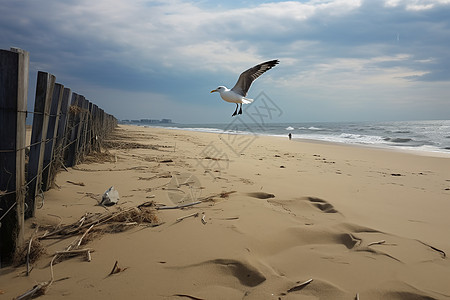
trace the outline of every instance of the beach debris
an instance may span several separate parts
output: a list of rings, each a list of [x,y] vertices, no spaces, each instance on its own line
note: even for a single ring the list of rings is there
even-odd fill
[[[143,207],[153,207],[155,206],[155,202],[153,201],[147,201],[137,206],[137,208],[141,209]]]
[[[198,200],[203,202],[210,201],[214,201],[215,198],[223,198],[221,199],[229,198],[230,195],[236,192],[237,191],[231,191],[225,192],[225,191],[218,194],[211,195],[206,197],[201,198]]]
[[[201,220],[204,226],[205,224],[206,226],[207,221],[206,223],[205,217],[206,217],[204,213],[203,214]]]
[[[389,175],[396,177],[404,176],[402,174],[398,173],[392,173]]]
[[[138,180],[150,180],[162,178],[170,178],[173,176],[169,173],[164,173],[156,175],[149,177],[139,177]]]
[[[224,220],[237,220],[240,218],[236,216],[237,217],[231,217],[219,218],[217,219]]]
[[[40,242],[37,237],[35,239],[33,235],[28,242],[18,249],[14,255],[13,261],[15,266],[19,266],[26,263],[27,268],[25,274],[28,276],[33,269],[32,264],[37,261],[42,254],[46,253],[44,246]]]
[[[102,199],[100,203],[100,205],[107,206],[111,206],[118,203],[119,199],[119,195],[118,191],[113,187],[115,186],[111,186],[108,190],[106,190],[102,197]]]
[[[291,288],[287,291],[288,293],[301,290],[313,281],[313,279],[310,279],[306,281],[300,283],[301,282],[297,282],[298,284],[295,286]]]
[[[445,260],[446,257],[446,253],[444,251],[437,248],[421,241],[420,240],[416,240],[419,242],[426,246],[427,246],[436,251],[440,253]]]
[[[51,279],[50,281],[42,282],[39,283],[34,286],[29,290],[22,294],[17,297],[14,298],[14,300],[26,300],[38,297],[45,294],[49,288],[50,286],[54,281],[53,263],[57,256],[56,254],[52,259],[50,263]]]
[[[30,238],[27,249],[26,260],[26,276],[29,276],[30,272],[31,272],[32,268],[30,268],[30,255],[33,238],[35,236],[39,229],[39,226],[37,226],[34,232]]]
[[[31,236],[28,246],[28,249],[26,257],[26,276],[29,276],[30,273],[32,268],[30,270],[30,266],[29,255],[31,250],[32,238]]]
[[[93,251],[95,250],[88,248],[84,249],[79,249],[69,250],[57,251],[55,252],[55,256],[58,255],[74,255],[85,254],[87,259],[89,258],[91,252],[95,252]]]
[[[130,224],[137,225],[144,223],[146,223],[151,227],[161,225],[155,213],[154,203],[150,201],[135,207],[129,208],[113,212],[99,213],[87,213],[80,218],[80,220],[72,224],[57,227],[52,231],[46,232],[37,239],[44,239],[57,236],[77,235],[84,230],[88,230],[85,235],[81,240],[87,239],[87,235],[91,232],[95,230],[96,232],[101,231],[118,232],[117,227],[120,229],[131,228]],[[77,239],[75,245],[80,241]],[[89,229],[92,225],[93,227]]]
[[[384,244],[387,242],[384,240],[379,240],[381,241],[372,242],[367,245],[368,247],[374,245],[379,245]]]
[[[90,253],[94,251],[93,249],[74,249],[70,250],[56,251],[50,263],[51,279],[50,281],[43,282],[39,283],[29,290],[23,294],[15,298],[16,300],[18,299],[22,300],[35,298],[45,294],[51,285],[54,281],[54,275],[53,266],[57,258],[74,255],[85,254],[87,259],[87,261],[91,262],[91,257]],[[72,248],[74,243],[72,243],[66,248]],[[63,278],[59,280],[64,280]],[[81,244],[81,238],[80,241]]]
[[[360,298],[359,297],[359,293],[357,293],[355,299],[355,300],[359,300]]]
[[[71,184],[80,186],[84,186],[86,185],[82,182],[75,182],[68,180],[66,182]]]
[[[177,297],[181,297],[188,298],[194,300],[207,300],[203,298],[200,298],[186,294],[174,294],[173,296]]]
[[[172,209],[176,209],[183,208],[195,205],[202,203],[202,201],[198,201],[194,202],[181,205],[172,206],[168,206],[156,207],[157,210],[163,210]]]
[[[199,213],[197,212],[195,213],[194,213],[184,216],[180,217],[176,219],[176,222],[179,222],[187,218],[192,217],[198,217],[199,215]]]
[[[52,282],[41,282],[31,288],[31,289],[13,299],[16,300],[22,300],[35,298],[45,294],[49,287],[51,283]]]
[[[40,254],[45,252],[39,241],[41,239],[62,237],[60,238],[66,238],[67,236],[83,234],[67,246],[64,250],[56,251],[50,263],[51,280],[39,283],[23,294],[15,298],[21,300],[34,298],[46,293],[50,286],[54,282],[54,274],[53,267],[58,261],[83,254],[89,263],[92,259],[91,254],[95,250],[91,248],[79,248],[89,240],[89,236],[94,232],[117,232],[117,225],[121,229],[126,228],[143,223],[147,223],[151,226],[157,226],[161,224],[156,216],[153,202],[147,202],[137,207],[133,207],[113,212],[101,213],[86,213],[77,221],[72,224],[66,225],[59,224],[52,228],[48,227],[44,234],[34,238],[26,245],[26,249],[29,249],[29,261],[33,262],[33,251],[35,243],[40,246],[36,248]],[[123,272],[126,268],[117,267],[117,261],[112,273]],[[26,256],[22,253],[21,257]],[[28,250],[24,250],[23,253]]]
[[[80,238],[78,242],[76,247],[78,248],[78,246],[79,248],[83,240],[91,229],[95,226],[94,225],[93,223],[85,232]]]
[[[171,159],[164,159],[166,160],[161,160],[160,163],[170,163],[174,161]]]
[[[108,276],[110,276],[124,271],[129,268],[125,267],[122,267],[122,268],[118,266],[118,262],[117,259],[111,271]]]

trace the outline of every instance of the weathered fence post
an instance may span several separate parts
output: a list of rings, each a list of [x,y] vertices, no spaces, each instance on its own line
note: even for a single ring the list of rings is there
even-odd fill
[[[83,98],[80,104],[81,108],[81,116],[80,123],[81,121],[80,127],[81,131],[79,137],[79,141],[76,159],[75,164],[77,164],[84,159],[84,157],[86,153],[86,139],[87,135],[86,135],[88,128],[88,105],[89,101],[87,100],[83,97]]]
[[[68,88],[64,88],[62,98],[60,112],[60,117],[58,121],[58,127],[55,147],[54,152],[54,162],[50,170],[50,175],[48,181],[47,186],[54,182],[56,174],[63,163],[64,159],[64,150],[67,142],[66,133],[68,130],[68,111],[69,105],[68,105],[71,93],[71,90]]]
[[[47,135],[47,130],[49,119],[50,108],[55,82],[55,76],[48,73],[38,71],[35,102],[30,150],[30,157],[28,165],[28,173],[27,175],[29,187],[26,201],[28,208],[25,215],[27,218],[35,215],[36,205],[35,199],[41,188],[43,161],[45,146],[45,142]]]
[[[78,149],[79,145],[79,140],[81,128],[81,104],[84,97],[73,92],[71,106],[69,111],[70,119],[70,128],[71,126],[69,146],[67,150],[67,154],[66,167],[70,167],[76,164],[77,154]]]
[[[4,50],[0,50],[0,168],[0,268],[2,262],[10,260],[17,246],[19,246],[23,243],[24,235],[23,237],[25,186],[25,157],[26,135],[26,119],[27,99],[29,68],[29,52],[15,48],[11,48],[11,51]]]
[[[92,139],[91,141],[93,150],[98,152],[101,150],[100,147],[99,140],[98,136],[100,128],[99,117],[99,110],[98,106],[94,104],[93,107],[93,126]]]
[[[75,131],[75,119],[74,106],[77,102],[78,94],[73,92],[71,95],[69,102],[69,105],[67,113],[67,121],[65,135],[64,140],[64,144],[63,161],[65,165],[65,166],[69,166],[69,160],[70,162],[74,159],[71,157],[73,153],[72,149],[74,146],[74,140],[72,140],[73,134],[74,129]]]
[[[94,106],[93,103],[89,102],[88,111],[88,120],[86,136],[86,154],[89,154],[92,150],[92,145],[93,125],[93,110]]]
[[[42,186],[43,191],[46,191],[50,189],[52,183],[53,182],[49,181],[51,169],[53,165],[56,140],[59,120],[60,114],[61,103],[64,89],[63,85],[57,83],[55,85],[52,97],[50,112],[48,124],[47,134],[46,136],[47,140],[45,146],[44,156],[43,163]]]

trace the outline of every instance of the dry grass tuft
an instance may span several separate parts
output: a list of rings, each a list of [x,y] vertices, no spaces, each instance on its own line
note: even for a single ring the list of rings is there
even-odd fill
[[[33,263],[37,261],[42,255],[46,253],[46,249],[38,239],[33,239],[31,243],[30,251],[29,256],[30,263]],[[26,264],[28,248],[29,246],[29,241],[27,241],[24,245],[17,250],[14,255],[13,260],[14,265],[19,266],[25,264]]]
[[[151,208],[141,207],[139,208],[137,207],[132,209],[118,215],[114,217],[111,221],[118,222],[124,222],[129,223],[133,222],[140,223],[144,223],[157,224],[159,221],[155,213],[155,210]]]

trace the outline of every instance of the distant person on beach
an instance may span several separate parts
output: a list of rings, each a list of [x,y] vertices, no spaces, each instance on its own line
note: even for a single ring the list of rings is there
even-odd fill
[[[292,134],[290,133],[288,135],[290,141],[292,137]]]

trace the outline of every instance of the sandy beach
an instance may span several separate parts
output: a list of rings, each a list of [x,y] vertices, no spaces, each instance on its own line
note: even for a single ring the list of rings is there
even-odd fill
[[[121,125],[108,143],[109,149],[101,155],[88,156],[86,162],[58,174],[55,187],[46,193],[42,208],[38,210],[35,218],[27,220],[27,240],[39,225],[37,236],[44,234],[44,229],[75,223],[87,213],[105,213],[128,209],[152,201],[155,219],[152,225],[130,223],[127,230],[120,232],[98,232],[83,246],[93,250],[90,263],[83,255],[65,259],[53,266],[54,281],[41,299],[358,299],[450,299],[450,264],[447,256],[450,252],[450,158],[355,146],[292,140],[286,138],[205,133]],[[29,276],[24,276],[25,265],[0,269],[0,299],[13,299],[40,282],[50,281],[51,276],[50,263],[56,251],[63,250],[81,235],[41,239],[46,252],[39,258]],[[112,185],[120,194],[119,204],[105,208],[98,205],[104,192]],[[201,202],[182,209],[156,209],[188,204]],[[121,269],[118,273],[109,275],[116,261]]]

